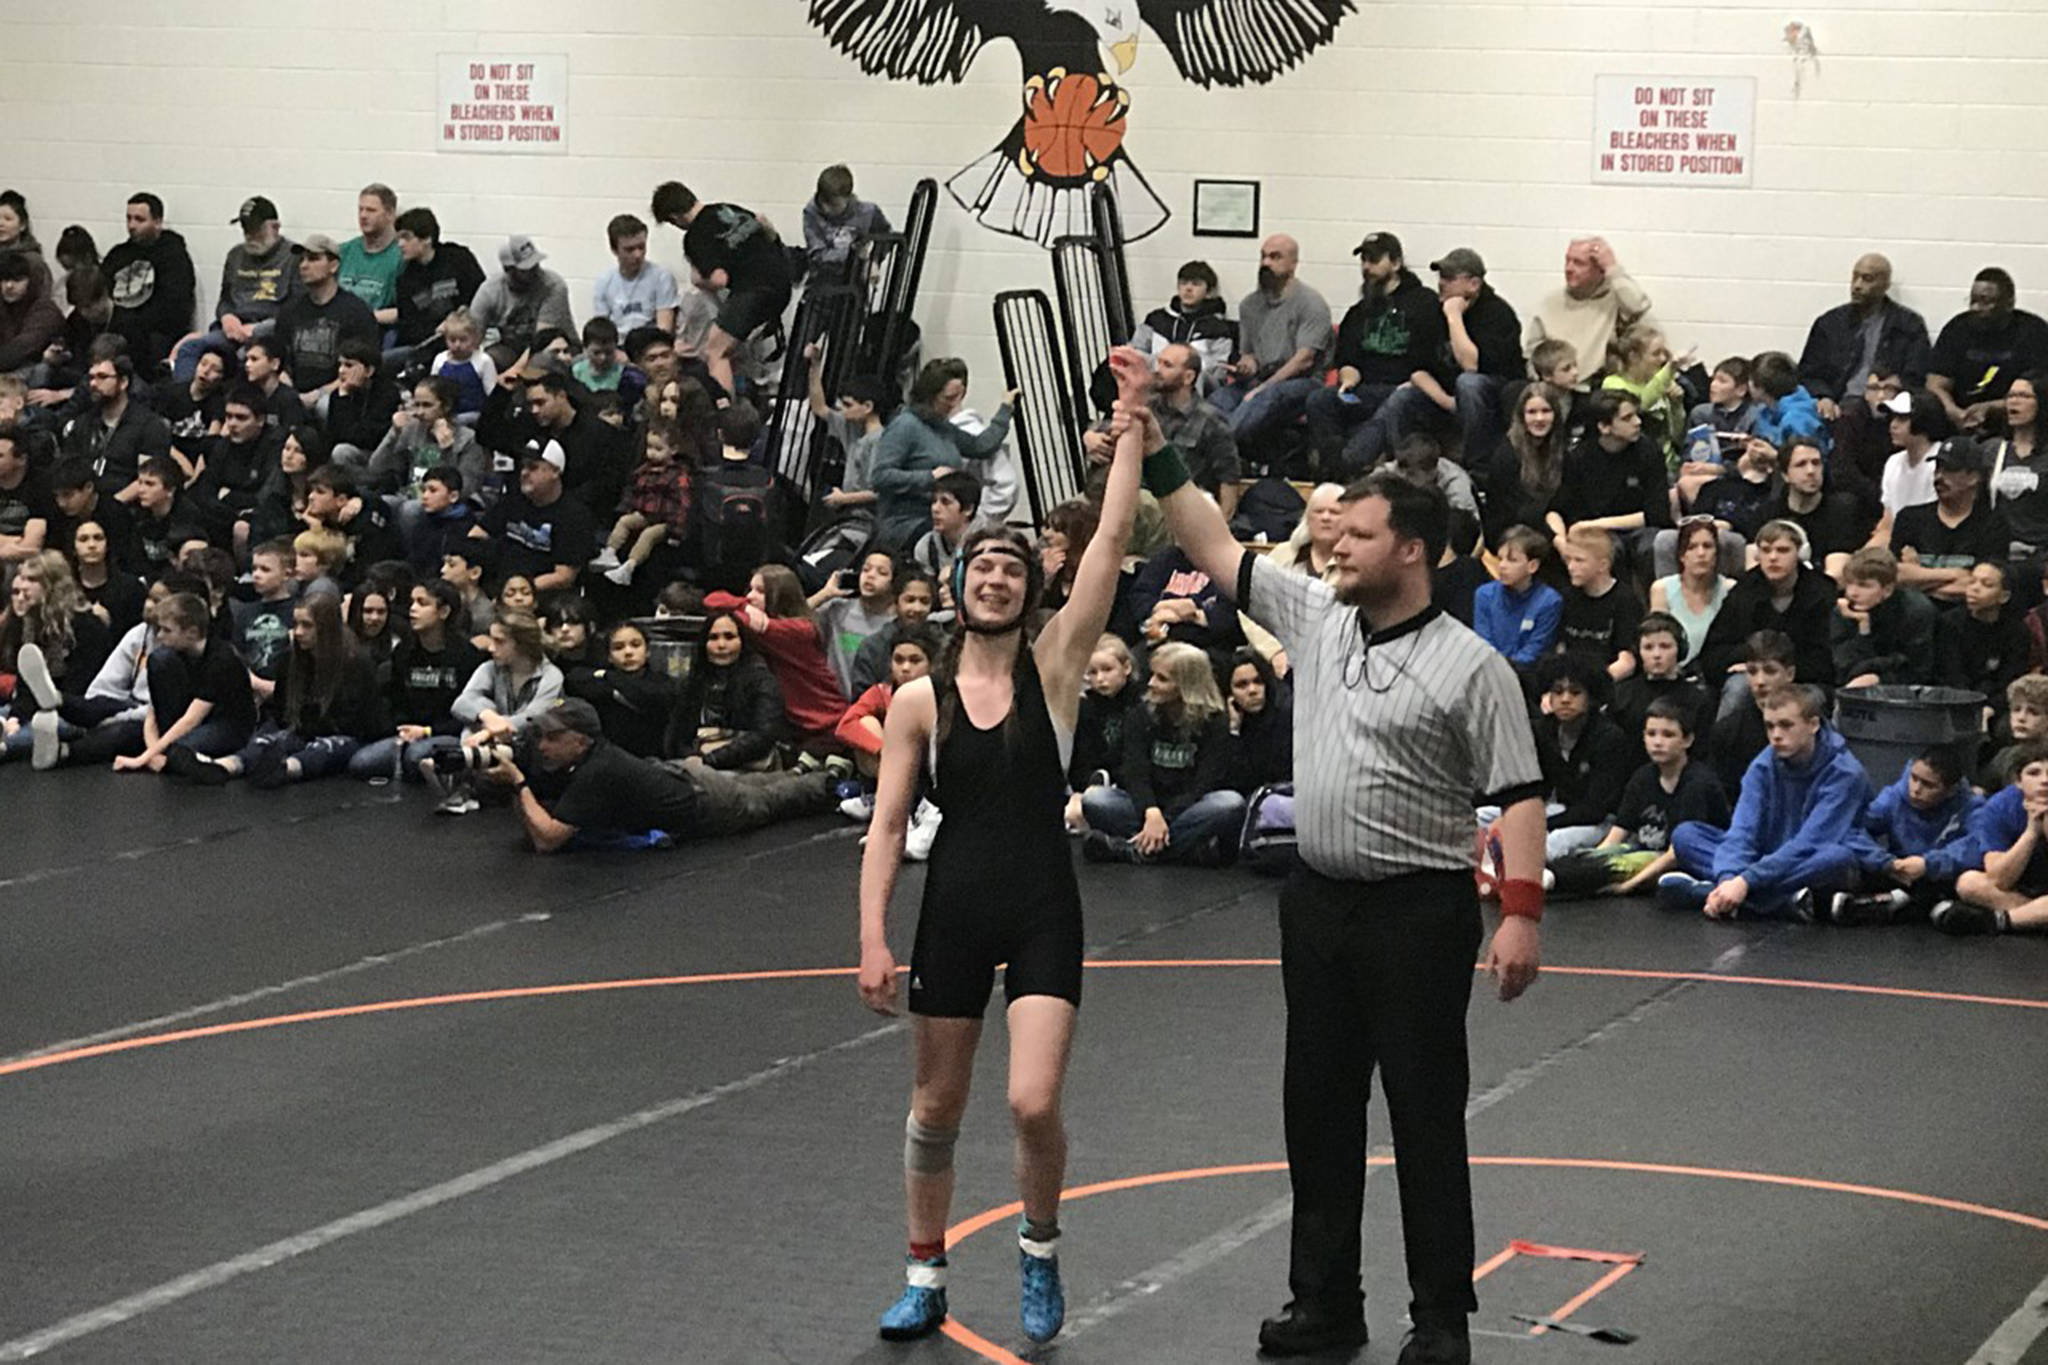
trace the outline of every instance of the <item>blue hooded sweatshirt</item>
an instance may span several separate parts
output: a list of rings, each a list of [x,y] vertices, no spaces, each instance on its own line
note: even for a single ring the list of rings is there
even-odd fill
[[[1756,409],[1753,431],[1781,450],[1794,436],[1817,440],[1824,454],[1831,453],[1832,443],[1830,428],[1820,415],[1816,401],[1804,386],[1800,386],[1774,404],[1766,401]]]
[[[1967,870],[1983,870],[1987,853],[2009,850],[2024,832],[2028,820],[2019,787],[2013,784],[1982,800],[1969,818],[1966,831],[1959,837],[1941,845],[1927,855],[1927,878],[1951,880]]]
[[[1795,879],[1814,861],[1840,852],[1860,826],[1871,799],[1868,777],[1840,734],[1823,721],[1819,729],[1813,754],[1802,764],[1783,763],[1769,747],[1751,763],[1742,780],[1740,796],[1729,827],[1716,852],[1713,881],[1743,876],[1756,897],[1794,890]]]
[[[1862,825],[1874,842],[1867,847],[1858,841],[1865,868],[1875,870],[1900,857],[1919,856],[1927,858],[1929,879],[1951,880],[1970,864],[1956,862],[1955,847],[1968,839],[1971,822],[1984,800],[1964,781],[1939,807],[1923,812],[1913,807],[1908,799],[1910,761],[1897,779],[1876,796],[1869,807]]]

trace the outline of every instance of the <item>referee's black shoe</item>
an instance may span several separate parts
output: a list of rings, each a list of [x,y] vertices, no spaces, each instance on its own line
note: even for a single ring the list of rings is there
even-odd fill
[[[1464,1326],[1435,1326],[1418,1324],[1409,1334],[1398,1357],[1397,1365],[1470,1365],[1472,1357],[1468,1329]]]
[[[1263,1353],[1274,1357],[1294,1357],[1362,1347],[1368,1342],[1368,1329],[1361,1313],[1344,1314],[1315,1311],[1297,1303],[1289,1303],[1279,1314],[1263,1321],[1259,1331],[1259,1343]]]

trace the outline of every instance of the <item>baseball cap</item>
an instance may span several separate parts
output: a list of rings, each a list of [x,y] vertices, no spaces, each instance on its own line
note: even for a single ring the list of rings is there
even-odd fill
[[[532,462],[541,462],[550,465],[558,471],[563,471],[566,467],[566,454],[557,440],[549,439],[541,446],[537,440],[528,442],[520,456],[521,463]]]
[[[323,233],[311,233],[306,236],[300,244],[299,248],[301,255],[324,255],[339,259],[339,247],[332,237]]]
[[[1440,275],[1457,277],[1464,276],[1483,278],[1486,273],[1484,261],[1475,250],[1467,247],[1458,247],[1448,252],[1439,260],[1431,263],[1430,269]]]
[[[234,218],[229,222],[239,225],[246,231],[268,221],[275,221],[280,217],[279,212],[273,201],[263,195],[255,195],[244,200]]]
[[[1406,259],[1400,240],[1393,234],[1385,232],[1372,232],[1363,238],[1352,254],[1361,258],[1375,260],[1396,257]]]
[[[1912,416],[1913,404],[1912,394],[1908,391],[1901,391],[1881,405],[1883,411],[1900,416]]]
[[[572,732],[595,739],[603,736],[601,718],[592,704],[579,698],[560,698],[534,718],[534,726],[540,734]]]
[[[499,249],[498,256],[501,266],[505,269],[525,270],[538,267],[547,255],[537,247],[528,235],[517,234],[510,237]]]
[[[1974,471],[1983,472],[1987,467],[1984,450],[1978,442],[1968,436],[1956,436],[1944,440],[1934,451],[1932,457],[1937,466],[1966,472]]]

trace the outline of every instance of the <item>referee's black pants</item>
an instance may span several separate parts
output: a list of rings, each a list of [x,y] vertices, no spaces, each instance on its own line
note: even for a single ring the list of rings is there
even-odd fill
[[[1361,1229],[1366,1170],[1368,1102],[1373,1071],[1377,1066],[1390,1113],[1414,1321],[1458,1325],[1478,1307],[1471,1280],[1474,1240],[1464,1112],[1468,1088],[1466,1013],[1483,929],[1471,873],[1421,872],[1372,883],[1340,881],[1299,866],[1281,895],[1282,969],[1287,1009],[1284,1108],[1286,1143],[1294,1200],[1289,1288],[1296,1305],[1345,1317],[1361,1309]]]

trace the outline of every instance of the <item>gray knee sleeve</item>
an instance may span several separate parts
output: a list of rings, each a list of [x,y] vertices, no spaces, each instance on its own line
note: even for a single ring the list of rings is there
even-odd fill
[[[905,1168],[908,1173],[925,1176],[938,1176],[950,1172],[953,1167],[954,1148],[959,1134],[958,1128],[934,1128],[923,1125],[912,1115],[906,1121]]]

